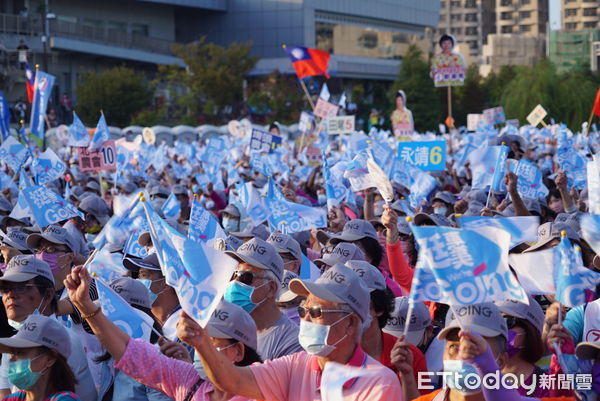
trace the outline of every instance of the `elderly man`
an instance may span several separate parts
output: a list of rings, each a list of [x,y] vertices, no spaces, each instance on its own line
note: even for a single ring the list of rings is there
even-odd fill
[[[200,355],[208,376],[215,385],[225,391],[252,399],[275,400],[321,400],[320,388],[322,371],[327,363],[334,362],[369,370],[372,374],[348,381],[342,386],[344,398],[355,400],[403,400],[400,383],[392,371],[386,368],[365,353],[360,346],[363,322],[367,320],[369,313],[369,292],[357,274],[343,265],[335,265],[314,282],[295,279],[290,282],[290,289],[298,295],[307,296],[306,302],[298,308],[301,317],[300,342],[305,351],[248,367],[236,367],[213,347],[207,332],[184,313],[178,325],[178,335],[195,348]]]

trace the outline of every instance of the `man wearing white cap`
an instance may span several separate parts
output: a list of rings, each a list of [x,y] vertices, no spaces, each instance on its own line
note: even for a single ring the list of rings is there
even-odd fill
[[[198,325],[188,320],[181,321],[177,331],[183,339],[195,348],[200,355],[208,375],[216,386],[234,394],[253,399],[276,400],[294,399],[304,401],[321,399],[320,388],[322,371],[327,363],[334,362],[364,369],[374,374],[353,379],[345,383],[342,390],[344,398],[356,400],[403,400],[400,384],[394,373],[366,354],[360,346],[363,322],[369,317],[369,291],[355,272],[342,265],[335,265],[314,282],[295,279],[290,282],[290,289],[296,294],[308,297],[299,310],[301,321],[299,340],[305,351],[244,368],[234,366],[215,350],[209,339],[208,333]]]
[[[33,314],[39,314],[55,318],[57,304],[54,287],[54,278],[48,264],[32,255],[17,255],[8,263],[6,272],[0,279],[0,291],[9,322],[16,329],[21,328],[27,317]],[[73,370],[78,382],[76,392],[83,401],[95,401],[97,396],[96,389],[82,345],[77,335],[72,330],[68,330],[71,353],[68,359],[68,363]],[[4,354],[0,368],[0,395],[5,396],[9,394],[11,385],[8,379],[8,355]]]

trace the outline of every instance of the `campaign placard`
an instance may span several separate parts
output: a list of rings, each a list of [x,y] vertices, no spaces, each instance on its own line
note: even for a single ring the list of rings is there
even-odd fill
[[[343,134],[349,134],[355,131],[355,115],[350,116],[344,116],[332,117],[327,120],[327,131],[330,135]]]
[[[99,149],[93,151],[89,151],[88,148],[80,147],[77,148],[79,161],[79,166],[81,171],[89,171],[112,170],[116,170],[116,164],[117,154],[114,140],[110,140],[104,142]]]
[[[281,146],[282,138],[276,135],[271,134],[267,132],[256,129],[253,129],[251,135],[250,146],[251,152],[270,153],[274,151],[277,147]]]
[[[417,142],[398,142],[398,158],[408,163],[425,171],[438,171],[445,170],[446,154],[446,141],[419,141]]]

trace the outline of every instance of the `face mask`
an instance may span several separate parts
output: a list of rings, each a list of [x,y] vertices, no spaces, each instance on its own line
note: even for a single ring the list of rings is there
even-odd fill
[[[42,260],[48,264],[53,274],[57,274],[61,269],[62,267],[58,265],[58,261],[61,255],[54,253],[42,252],[36,254],[36,258]]]
[[[327,202],[327,198],[326,194],[319,194],[318,197],[318,204],[321,205],[325,205]]]
[[[449,372],[454,374],[449,376],[446,383],[450,389],[454,390],[464,395],[470,395],[480,393],[481,391],[480,387],[473,389],[467,385],[467,380],[464,376],[471,374],[479,375],[475,367],[472,365],[462,360],[449,360],[443,359],[443,368],[444,372]],[[473,380],[471,375],[468,380]]]
[[[146,279],[136,279],[139,281],[148,289],[150,297],[151,305],[155,302],[158,297],[164,290],[156,294],[151,290],[152,283],[155,282],[163,280],[163,279],[154,280]]]
[[[287,316],[293,322],[298,325],[300,324],[300,319],[297,311],[297,307],[291,307],[282,310],[283,314]]]
[[[227,233],[240,231],[239,230],[239,220],[230,219],[230,218],[223,217],[223,228]]]
[[[16,330],[19,331],[23,324],[22,322],[18,322],[10,319],[7,319],[8,324]]]
[[[515,346],[515,341],[518,336],[526,334],[524,333],[516,333],[516,332],[512,330],[508,330],[508,339],[506,347],[506,351],[508,355],[509,358],[517,354],[520,350],[524,348],[524,346],[520,346],[520,347]]]
[[[300,319],[299,342],[303,349],[309,354],[321,357],[325,357],[331,353],[335,348],[336,345],[344,339],[348,335],[345,335],[332,345],[327,344],[327,340],[331,327],[351,315],[349,314],[330,325],[323,325]]]
[[[101,229],[101,227],[97,224],[94,225],[86,229],[86,233],[90,234],[94,234],[98,233]]]
[[[447,209],[446,207],[438,207],[433,209],[435,214],[446,215]]]
[[[43,372],[33,372],[30,365],[32,361],[38,358],[42,354],[30,359],[24,359],[13,361],[9,361],[8,366],[8,379],[13,385],[22,390],[28,390],[35,385]]]
[[[230,282],[226,288],[224,296],[224,301],[230,302],[239,306],[249,313],[253,311],[257,306],[264,302],[264,299],[258,303],[254,303],[252,300],[252,295],[256,289],[260,288],[269,282],[266,282],[256,288],[249,285],[247,285],[236,280]]]

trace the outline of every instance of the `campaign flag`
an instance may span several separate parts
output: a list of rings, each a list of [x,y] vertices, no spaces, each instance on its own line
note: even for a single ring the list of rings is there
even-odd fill
[[[62,177],[66,169],[66,165],[56,154],[50,147],[44,152],[39,154],[39,156],[33,160],[32,167],[35,178],[38,185],[43,185]]]
[[[3,141],[2,146],[0,146],[0,160],[4,161],[13,171],[17,172],[20,168],[25,162],[29,156],[27,148],[24,146],[13,137],[9,137]]]
[[[600,155],[594,155],[592,161],[587,161],[587,174],[588,196],[589,212],[600,216]]]
[[[139,236],[138,230],[141,229],[143,224],[147,224],[143,208],[139,202],[140,196],[136,194],[126,199],[120,196],[116,196],[113,200],[113,204],[114,214],[104,226],[100,233],[96,236],[92,242],[95,249],[100,249],[107,243],[121,243],[127,239],[132,232]],[[145,227],[146,232],[149,227]]]
[[[419,172],[421,173],[415,178],[413,183],[409,187],[410,191],[409,200],[412,207],[416,208],[421,206],[422,202],[426,200],[429,195],[440,185],[438,181],[433,177],[427,173],[423,172]]]
[[[531,295],[537,295],[554,294],[556,291],[554,276],[555,248],[532,252],[528,252],[517,254],[509,254],[509,264],[515,272],[522,287]]]
[[[569,184],[576,187],[579,191],[586,187],[587,173],[587,161],[584,155],[579,152],[575,147],[572,139],[568,138],[566,130],[562,128],[557,135],[557,147],[555,159],[559,166],[559,168],[567,173]]]
[[[99,149],[102,145],[102,144],[110,139],[110,134],[103,112],[101,112],[101,115],[96,127],[94,135],[87,149],[91,152]]]
[[[523,197],[531,198],[535,199],[540,198],[545,198],[549,192],[548,188],[544,185],[542,172],[538,167],[525,159],[521,159],[516,163],[512,164],[509,168],[514,174],[518,176],[517,187],[519,194]]]
[[[600,89],[598,89],[595,99],[592,111],[593,111],[593,114],[600,117]]]
[[[28,101],[31,105],[33,102],[34,94],[35,78],[35,74],[28,63],[29,62],[25,62],[26,89],[28,98]]]
[[[600,274],[583,266],[580,256],[572,246],[570,240],[564,236],[559,244],[555,249],[558,255],[556,258],[558,262],[555,266],[556,288],[556,300],[566,307],[572,308],[584,304],[592,294],[596,286],[600,281]]]
[[[330,78],[328,71],[328,66],[330,54],[322,50],[303,47],[285,47],[286,52],[290,58],[293,67],[299,79],[302,79],[309,76],[321,75],[325,75],[326,78]]]
[[[149,255],[145,247],[142,247],[138,242],[139,237],[142,232],[135,232],[130,235],[125,244],[123,250],[123,254],[127,255],[131,255],[139,258],[143,258]]]
[[[300,117],[298,128],[302,133],[309,133],[314,123],[314,116],[308,112],[302,111]]]
[[[45,119],[47,106],[54,83],[55,77],[38,69],[35,78],[33,100],[31,110],[30,128],[31,132],[39,138],[44,138],[44,133]]]
[[[69,136],[68,145],[72,147],[89,147],[90,137],[86,128],[78,116],[74,111],[73,113],[73,123],[69,126],[68,131]]]
[[[10,109],[7,101],[3,93],[0,90],[0,133],[2,136],[2,141],[6,140],[10,135]]]
[[[461,216],[456,218],[458,223],[461,228],[472,229],[476,229],[480,227],[494,227],[502,229],[509,233],[511,237],[511,248],[524,242],[537,241],[537,231],[539,224],[539,216],[520,216],[501,218],[497,218],[477,216]]]
[[[268,220],[270,225],[285,234],[290,234],[298,232],[310,230],[313,228],[321,228],[327,226],[327,214],[325,209],[321,208],[307,206],[300,204],[278,199],[274,196],[266,196],[265,201],[269,215]]]
[[[447,297],[450,304],[457,305],[468,305],[499,300],[514,300],[528,304],[528,297],[508,268],[508,254],[510,235],[503,230],[493,227],[478,228],[474,230],[431,226],[419,226],[410,225],[419,246],[419,257],[425,258],[426,263],[430,266],[442,293]]]
[[[23,193],[31,212],[39,227],[43,227],[63,221],[73,217],[78,216],[83,219],[84,215],[73,205],[51,190],[45,187],[37,185],[33,185],[23,189]]]
[[[30,209],[24,194],[21,190],[18,195],[17,203],[16,204],[9,215],[9,217],[19,220],[20,219],[30,217],[32,216]]]
[[[591,246],[595,253],[600,254],[600,215],[590,214],[584,214],[580,220],[581,231],[583,239]]]
[[[407,142],[403,141],[398,143],[398,157],[402,160],[411,165],[413,165],[425,171],[440,171],[446,169],[446,141],[429,141]]]
[[[264,198],[260,196],[256,188],[255,188],[250,181],[237,187],[240,194],[240,200],[253,224],[255,226],[264,222],[267,218],[269,214]]]
[[[326,101],[329,101],[330,97],[330,93],[326,82],[324,82],[322,86],[321,91],[319,97]]]
[[[98,291],[98,295],[103,312],[109,320],[110,320],[118,327],[132,338],[149,341],[154,321],[150,316],[141,311],[135,309],[117,293],[118,287],[113,289],[101,279],[96,278],[96,282]]]
[[[471,152],[468,158],[470,162],[471,170],[473,175],[472,188],[483,189],[489,187],[496,192],[501,189],[502,178],[504,177],[505,169],[504,165],[506,161],[508,153],[508,148],[503,145],[498,146],[490,146],[479,148]]]
[[[178,219],[181,212],[181,205],[175,194],[171,193],[165,202],[162,207],[162,212],[166,218],[173,218]]]
[[[127,275],[128,270],[124,268],[122,263],[123,255],[120,253],[111,253],[103,248],[94,253],[92,260],[87,264],[87,268],[90,274],[94,274],[102,280],[108,283],[114,279],[123,277]]]
[[[360,152],[361,150],[365,150],[369,148],[369,144],[370,138],[362,132],[353,132],[348,139],[348,146],[351,152],[356,153]]]
[[[425,302],[427,301],[450,304],[448,296],[442,291],[440,286],[439,286],[431,266],[429,266],[427,259],[424,257],[419,256],[416,264],[410,291],[409,296],[409,302],[412,303]]]
[[[337,176],[334,177],[329,167],[329,163],[324,153],[323,155],[323,176],[325,183],[325,187],[327,200],[327,204],[328,210],[334,207],[338,207],[343,202],[347,195],[348,189],[341,181]]]
[[[214,215],[205,209],[195,196],[194,197],[191,208],[188,235],[189,238],[197,242],[201,242],[205,243],[216,238],[227,238],[226,234],[217,220]]]
[[[306,255],[302,254],[299,276],[300,279],[313,281],[317,279],[321,275],[321,271],[319,269]]]

